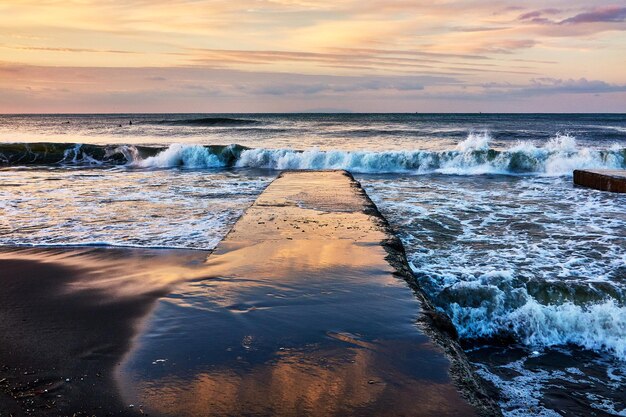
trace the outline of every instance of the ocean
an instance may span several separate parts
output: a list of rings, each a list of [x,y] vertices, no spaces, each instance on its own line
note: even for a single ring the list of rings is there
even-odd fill
[[[582,168],[626,169],[626,114],[119,114],[111,115],[0,115],[0,246],[113,246],[212,250],[237,219],[282,169],[347,169],[355,175],[403,241],[414,275],[434,305],[449,315],[477,372],[492,384],[505,416],[626,415],[626,196],[576,187],[572,183],[572,170]]]

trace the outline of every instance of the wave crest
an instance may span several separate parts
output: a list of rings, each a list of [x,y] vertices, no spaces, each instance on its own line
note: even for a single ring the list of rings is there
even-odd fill
[[[626,169],[626,149],[615,145],[607,149],[579,148],[574,137],[560,134],[541,147],[529,142],[519,142],[505,150],[497,150],[490,147],[490,136],[484,132],[471,134],[453,150],[435,151],[365,151],[269,149],[261,148],[252,149],[237,145],[220,146],[214,145],[172,144],[168,147],[126,146],[111,146],[39,143],[35,144],[0,144],[0,164],[13,165],[54,164],[89,165],[126,165],[130,167],[159,168],[185,167],[196,168],[237,167],[281,170],[324,169],[344,169],[357,173],[404,173],[419,174],[434,173],[464,175],[495,174],[531,174],[555,176],[571,175],[574,169]]]
[[[359,173],[438,173],[464,175],[487,174],[534,174],[558,176],[571,175],[574,169],[585,169],[594,168],[617,169],[626,168],[626,149],[616,149],[596,150],[578,147],[574,138],[566,135],[557,136],[540,147],[528,142],[521,142],[506,150],[496,150],[489,147],[490,138],[487,133],[476,134],[472,132],[466,140],[458,144],[455,150],[445,151],[396,151],[378,152],[356,151],[325,151],[314,149],[301,152],[292,150],[250,149],[243,152],[235,165],[241,167],[254,167],[274,169],[344,169]]]
[[[437,305],[448,313],[462,338],[475,339],[511,336],[529,346],[546,347],[571,343],[588,349],[609,351],[622,360],[626,360],[626,310],[624,295],[620,289],[607,283],[591,285],[583,283],[543,282],[539,281],[521,285],[516,280],[512,271],[493,271],[469,281],[460,281],[443,289],[436,298]]]

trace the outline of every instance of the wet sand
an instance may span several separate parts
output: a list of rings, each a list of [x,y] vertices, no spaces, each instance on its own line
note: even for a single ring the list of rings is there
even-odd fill
[[[0,416],[16,415],[127,415],[132,411],[121,400],[113,376],[113,370],[129,347],[133,336],[140,327],[142,320],[151,310],[156,299],[168,293],[174,284],[197,275],[206,256],[205,252],[193,251],[102,249],[4,249],[0,251],[0,336]]]

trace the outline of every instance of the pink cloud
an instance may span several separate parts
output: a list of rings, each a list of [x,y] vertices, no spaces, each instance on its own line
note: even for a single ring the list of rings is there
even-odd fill
[[[621,22],[626,20],[626,7],[614,6],[608,6],[604,7],[600,7],[588,12],[581,13],[560,22],[560,24],[594,23],[595,22]]]

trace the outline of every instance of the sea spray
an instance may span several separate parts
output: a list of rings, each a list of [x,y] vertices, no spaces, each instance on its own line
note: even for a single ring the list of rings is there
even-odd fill
[[[626,257],[624,250],[626,214],[621,196],[573,188],[569,179],[558,175],[551,176],[480,178],[463,177],[452,180],[438,176],[420,177],[401,175],[390,177],[371,177],[366,175],[359,179],[385,216],[398,231],[418,281],[435,305],[450,316],[461,338],[468,340],[514,340],[532,349],[571,345],[603,353],[626,362]],[[577,145],[571,138],[558,137],[545,147],[527,153],[552,155],[557,152],[579,153]]]
[[[147,168],[164,168],[184,166],[190,168],[215,168],[225,166],[217,155],[213,153],[208,149],[200,145],[193,145],[173,144],[165,150],[154,156],[144,159],[139,159],[133,162],[135,166]]]
[[[473,131],[469,133],[467,138],[459,143],[456,147],[457,150],[463,153],[470,151],[485,151],[489,150],[492,139],[488,131],[476,132]]]
[[[597,300],[587,302],[574,299],[563,302],[558,296],[541,302],[531,295],[528,288],[519,282],[515,284],[508,282],[514,278],[507,273],[491,273],[480,277],[473,281],[460,281],[445,288],[436,298],[438,305],[449,314],[461,337],[467,339],[477,339],[511,337],[531,347],[541,348],[571,344],[598,351],[608,351],[620,359],[626,361],[626,307],[623,300],[611,298],[608,292],[597,291]],[[570,283],[572,292],[585,293],[585,284]],[[543,282],[544,293],[559,293],[548,283]],[[613,288],[613,293],[620,293],[619,288]]]
[[[344,169],[357,173],[411,173],[415,174],[434,173],[464,175],[487,174],[536,174],[552,176],[570,175],[574,169],[587,168],[626,168],[626,150],[613,148],[603,150],[594,150],[587,148],[578,148],[573,137],[558,135],[541,148],[529,143],[518,143],[508,150],[497,150],[489,147],[490,137],[487,132],[470,133],[467,139],[457,145],[456,149],[447,151],[391,151],[385,152],[308,150],[303,152],[283,149],[252,149],[244,151],[235,165],[239,167],[252,167],[282,170],[287,169]]]
[[[57,164],[64,165],[125,165],[131,168],[174,168],[178,167],[199,169],[225,167],[277,169],[345,169],[355,173],[399,173],[422,174],[434,173],[462,175],[496,174],[511,175],[527,174],[553,176],[571,175],[573,169],[626,169],[626,150],[617,144],[605,149],[593,149],[578,146],[574,137],[566,135],[557,135],[541,146],[528,142],[518,142],[504,151],[490,146],[492,140],[488,132],[470,132],[465,140],[457,144],[454,149],[438,151],[418,150],[392,151],[354,151],[310,149],[306,150],[257,148],[251,149],[236,144],[225,146],[174,143],[166,147],[135,146],[131,145],[111,146],[68,144],[0,144],[0,164],[9,165]]]

